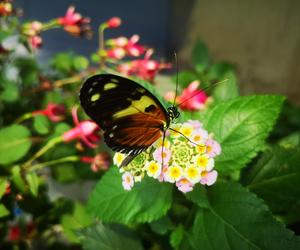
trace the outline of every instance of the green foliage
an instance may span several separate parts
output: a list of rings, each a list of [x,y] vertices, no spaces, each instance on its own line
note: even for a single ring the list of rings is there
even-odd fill
[[[171,233],[170,238],[170,242],[171,246],[175,249],[179,249],[178,248],[180,245],[183,239],[184,235],[184,228],[181,224],[177,226],[175,230]]]
[[[198,40],[195,45],[192,52],[192,63],[194,64],[195,68],[198,73],[203,73],[207,68],[210,62],[210,59],[208,50],[206,46],[203,41]]]
[[[122,228],[122,231],[111,228],[100,223],[98,223],[93,226],[80,230],[79,235],[81,236],[81,240],[83,247],[83,249],[88,250],[97,250],[102,249],[113,250],[130,249],[139,250],[143,249],[143,248],[140,242],[132,236],[131,237],[129,229]]]
[[[300,158],[300,151],[298,147],[294,147],[286,148],[278,146],[275,146],[265,151],[258,161],[253,167],[246,169],[243,173],[241,181],[246,186],[253,192],[257,194],[260,198],[264,199],[273,212],[282,213],[286,213],[290,210],[300,210],[300,170],[299,166]]]
[[[253,194],[246,189],[237,184],[219,181],[217,184],[205,191],[197,189],[187,195],[193,202],[199,206],[192,228],[189,233],[189,239],[192,249],[199,249],[199,245],[204,249],[295,249],[299,249],[300,245],[300,237],[295,236],[293,232],[285,228],[283,224],[275,220],[265,204]]]
[[[50,125],[48,118],[42,115],[38,115],[34,117],[34,121],[33,124],[35,131],[39,134],[44,135],[48,133],[49,133]]]
[[[90,197],[88,205],[89,211],[103,222],[135,223],[150,222],[155,220],[165,215],[171,205],[172,199],[171,193],[172,189],[170,185],[163,183],[158,185],[157,181],[151,178],[145,178],[141,183],[137,183],[134,189],[129,192],[123,189],[121,181],[121,176],[115,166],[107,172],[97,184]]]
[[[28,184],[29,188],[29,192],[30,191],[32,195],[36,197],[38,194],[39,181],[36,172],[32,172],[34,171],[30,172],[26,175],[26,180]]]
[[[217,159],[217,169],[225,173],[229,174],[233,171],[243,168],[265,145],[265,140],[270,132],[279,114],[282,103],[285,98],[278,96],[266,96],[255,96],[241,97],[218,104],[213,109],[206,113],[204,122],[204,126],[208,131],[213,132],[216,139],[222,146],[222,153]]]
[[[27,153],[31,146],[30,133],[30,131],[25,127],[21,125],[15,125],[17,124],[4,128],[3,127],[0,131],[0,164],[7,164],[12,163],[20,159]]]

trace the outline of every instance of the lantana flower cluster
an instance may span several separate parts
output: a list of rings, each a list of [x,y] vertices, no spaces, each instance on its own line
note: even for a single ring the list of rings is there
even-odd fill
[[[125,190],[129,190],[133,187],[135,182],[139,182],[147,175],[160,181],[174,183],[179,190],[184,193],[192,191],[196,184],[208,185],[209,186],[215,183],[218,173],[214,170],[215,162],[214,158],[221,153],[221,148],[219,143],[213,139],[213,135],[208,133],[202,126],[200,122],[191,120],[182,124],[173,124],[167,132],[164,142],[162,138],[157,141],[148,149],[144,152],[140,154],[126,166],[120,168],[120,166],[126,155],[118,152],[114,155],[113,162],[119,167],[119,171],[123,173],[122,178],[122,183]]]

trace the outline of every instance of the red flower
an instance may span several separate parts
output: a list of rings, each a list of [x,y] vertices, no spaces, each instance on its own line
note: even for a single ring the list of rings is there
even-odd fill
[[[90,33],[91,29],[89,25],[86,24],[90,23],[90,19],[82,16],[80,13],[76,13],[75,11],[75,7],[74,6],[70,6],[67,10],[67,11],[64,17],[61,17],[57,18],[57,23],[62,26],[63,26],[66,31],[76,36],[87,35]]]
[[[80,158],[81,161],[85,163],[91,163],[91,169],[93,172],[97,172],[100,170],[107,170],[111,162],[111,158],[109,154],[106,152],[102,152],[93,157],[88,156],[84,156]]]
[[[111,49],[107,51],[106,50],[106,55],[111,58],[120,60],[121,59],[126,55],[126,51],[122,48],[118,47]]]
[[[94,142],[98,142],[100,140],[100,136],[96,133],[100,130],[97,124],[91,121],[87,120],[80,122],[79,121],[77,115],[77,108],[73,108],[72,111],[72,115],[75,126],[75,127],[64,133],[62,137],[64,142],[68,142],[75,139],[80,139],[89,147],[93,148],[97,147],[97,144],[92,143]]]
[[[118,17],[113,17],[109,19],[106,23],[107,27],[110,28],[116,28],[120,26],[121,24],[121,19]]]
[[[203,90],[199,90],[198,88],[200,84],[200,82],[198,81],[194,81],[190,83],[188,87],[184,89],[181,95],[176,98],[176,103],[179,104],[181,109],[190,111],[201,110],[205,109],[207,103],[211,98],[207,96],[205,92]],[[165,99],[170,100],[168,101],[173,101],[175,94],[174,92],[170,92],[165,95]]]
[[[151,54],[152,55],[153,51],[154,50],[150,49],[146,52],[144,59],[140,59],[131,61],[131,62],[119,65],[117,69],[122,74],[130,76],[131,75],[136,75],[145,80],[152,81],[154,80],[154,78],[159,71],[163,69],[169,68],[172,66],[169,64],[161,63],[154,60],[150,59]]]
[[[36,115],[38,114],[47,116],[51,121],[56,122],[60,121],[64,119],[65,111],[65,107],[62,105],[53,103],[49,103],[46,108],[47,109],[42,110],[38,110],[31,113],[34,115]]]
[[[20,239],[21,238],[21,234],[22,232],[20,227],[18,226],[20,225],[11,225],[8,230],[7,239],[9,241],[16,241]]]

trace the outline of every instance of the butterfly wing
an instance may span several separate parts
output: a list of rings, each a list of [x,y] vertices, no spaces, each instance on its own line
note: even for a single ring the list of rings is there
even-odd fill
[[[165,126],[169,126],[169,119],[165,109],[157,98],[149,91],[138,83],[126,78],[111,74],[101,74],[90,77],[83,85],[80,91],[80,98],[81,104],[87,115],[99,125],[104,132],[104,140],[109,147],[116,151],[128,154],[132,157],[127,159],[129,162],[135,156],[153,144],[158,139],[162,136]]]

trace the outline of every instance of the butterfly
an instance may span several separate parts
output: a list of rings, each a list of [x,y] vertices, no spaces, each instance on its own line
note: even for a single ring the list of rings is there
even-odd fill
[[[165,137],[166,130],[170,127],[171,122],[175,119],[179,117],[180,113],[175,105],[165,108],[155,95],[141,85],[134,81],[114,74],[98,74],[87,79],[82,86],[79,97],[81,105],[88,116],[99,125],[103,131],[104,141],[112,150],[123,153],[127,155],[120,166],[126,166],[139,154],[150,146],[161,137]]]

